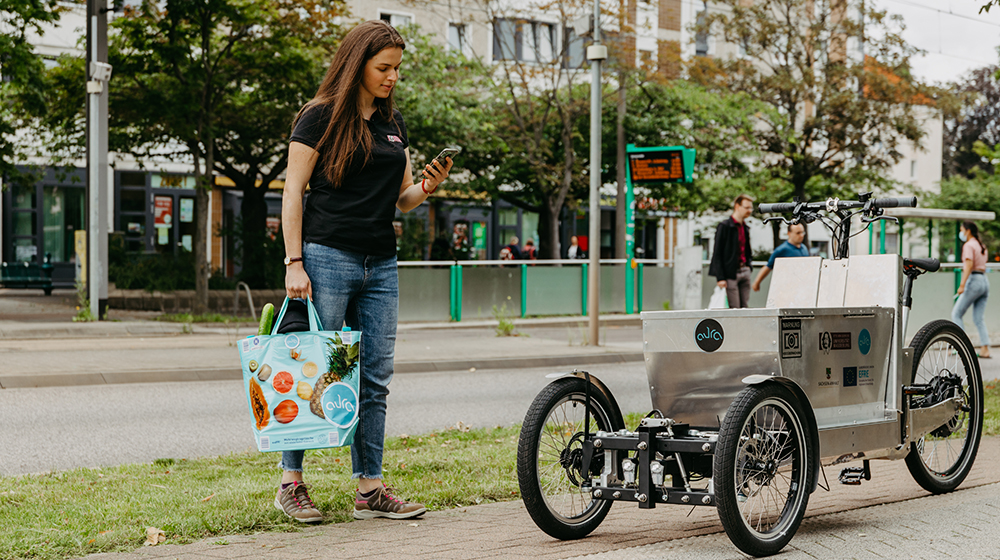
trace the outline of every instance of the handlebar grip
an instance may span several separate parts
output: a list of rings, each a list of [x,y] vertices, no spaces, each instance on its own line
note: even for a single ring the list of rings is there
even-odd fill
[[[874,206],[881,208],[910,207],[917,207],[917,199],[914,195],[909,197],[901,197],[881,198],[874,200]]]
[[[758,211],[761,213],[779,213],[790,212],[794,210],[797,205],[794,203],[763,203],[758,205]]]

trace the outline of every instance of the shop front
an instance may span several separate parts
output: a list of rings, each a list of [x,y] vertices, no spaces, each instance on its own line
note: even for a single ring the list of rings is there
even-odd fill
[[[2,194],[3,227],[2,260],[9,263],[27,262],[42,265],[47,259],[53,266],[53,286],[58,287],[71,287],[75,284],[77,260],[75,245],[76,231],[85,229],[86,203],[86,191],[83,170],[76,169],[64,170],[46,169],[37,182],[30,184],[11,182]]]

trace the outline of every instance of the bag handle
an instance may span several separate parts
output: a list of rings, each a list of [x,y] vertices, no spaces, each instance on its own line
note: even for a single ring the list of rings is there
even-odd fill
[[[309,319],[309,330],[313,332],[318,332],[323,330],[322,324],[311,298],[306,298],[305,300],[307,307]],[[279,334],[276,332],[286,312],[290,299],[286,296],[280,311],[275,320],[272,326],[271,335]]]

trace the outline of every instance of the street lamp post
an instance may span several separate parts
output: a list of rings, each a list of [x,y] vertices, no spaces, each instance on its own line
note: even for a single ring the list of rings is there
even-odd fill
[[[592,76],[591,95],[590,169],[589,228],[588,304],[590,345],[599,346],[600,252],[601,247],[600,230],[601,209],[600,204],[601,167],[601,108],[602,104],[601,71],[601,62],[607,59],[607,48],[600,44],[600,0],[594,0],[593,9],[593,45],[587,48],[587,58],[591,63]]]
[[[108,303],[108,206],[108,138],[107,134],[108,106],[107,84],[111,75],[111,66],[107,64],[107,0],[88,0],[87,5],[87,135],[88,175],[88,229],[87,284],[91,315],[98,320],[105,317]]]

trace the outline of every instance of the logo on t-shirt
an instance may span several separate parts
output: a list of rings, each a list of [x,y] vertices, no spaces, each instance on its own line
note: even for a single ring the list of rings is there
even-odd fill
[[[387,135],[387,139],[391,142],[399,143],[403,143],[399,136],[395,135]]]

